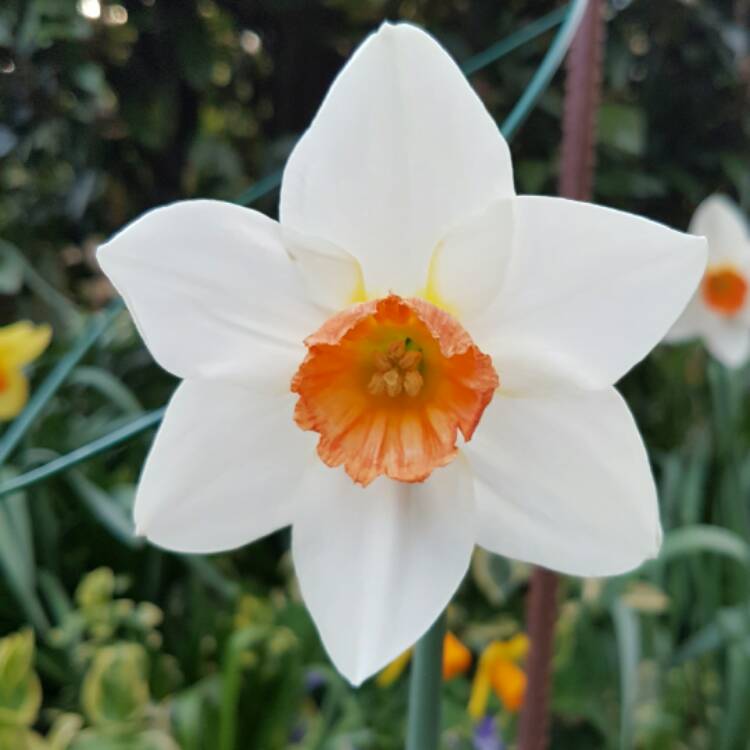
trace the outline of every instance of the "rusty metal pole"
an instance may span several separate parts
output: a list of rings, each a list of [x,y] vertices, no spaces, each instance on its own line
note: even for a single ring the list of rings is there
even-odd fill
[[[554,629],[557,612],[557,600],[558,578],[556,574],[543,568],[535,568],[532,575],[526,608],[527,628],[531,644],[527,666],[528,683],[520,720],[519,737],[519,750],[545,750],[548,744],[549,730],[549,693],[553,652]]]
[[[591,199],[595,157],[596,117],[601,95],[602,65],[605,32],[604,21],[604,0],[590,0],[567,58],[559,193],[561,197],[585,201]],[[558,576],[554,573],[542,568],[536,568],[532,575],[526,608],[527,628],[531,643],[527,668],[528,682],[526,695],[520,719],[519,750],[547,750],[549,738],[549,697],[554,641],[554,629],[557,612]]]
[[[605,33],[603,0],[591,0],[570,50],[566,65],[566,84],[564,108],[561,164],[558,194],[562,197],[585,201],[591,200],[595,158],[596,122],[601,96],[602,73]]]

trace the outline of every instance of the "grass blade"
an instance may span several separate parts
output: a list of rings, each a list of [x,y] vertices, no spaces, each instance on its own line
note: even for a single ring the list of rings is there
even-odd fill
[[[638,671],[641,649],[639,620],[637,614],[619,598],[612,606],[612,613],[617,641],[620,669],[621,714],[620,727],[620,750],[632,750],[635,745],[635,711],[638,694]]]

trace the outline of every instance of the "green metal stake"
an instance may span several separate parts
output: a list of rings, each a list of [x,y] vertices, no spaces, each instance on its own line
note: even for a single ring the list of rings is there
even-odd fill
[[[412,666],[409,691],[409,707],[406,750],[437,750],[440,732],[440,700],[442,680],[442,657],[445,628],[445,614],[443,613],[416,644]]]

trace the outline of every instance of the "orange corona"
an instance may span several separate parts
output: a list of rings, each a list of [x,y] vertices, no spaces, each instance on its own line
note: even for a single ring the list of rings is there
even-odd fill
[[[365,486],[381,475],[405,482],[423,482],[435,468],[448,464],[457,454],[457,432],[469,440],[500,382],[489,356],[481,352],[455,318],[425,300],[390,296],[357,304],[332,317],[319,330],[304,341],[309,352],[292,380],[291,390],[300,395],[294,415],[299,428],[319,432],[318,454],[329,467],[342,465],[354,481]]]
[[[722,266],[708,269],[704,277],[701,289],[703,298],[707,306],[719,313],[726,316],[733,316],[743,308],[748,289],[747,280],[732,266]]]

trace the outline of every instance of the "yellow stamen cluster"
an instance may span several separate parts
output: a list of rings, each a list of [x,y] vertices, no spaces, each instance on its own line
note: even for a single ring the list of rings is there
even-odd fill
[[[406,342],[401,339],[390,344],[386,351],[379,351],[374,355],[373,362],[375,370],[368,384],[368,391],[373,395],[380,395],[384,393],[391,397],[399,396],[402,392],[411,397],[417,396],[421,392],[424,380],[418,369],[423,357],[419,351],[406,349]]]

